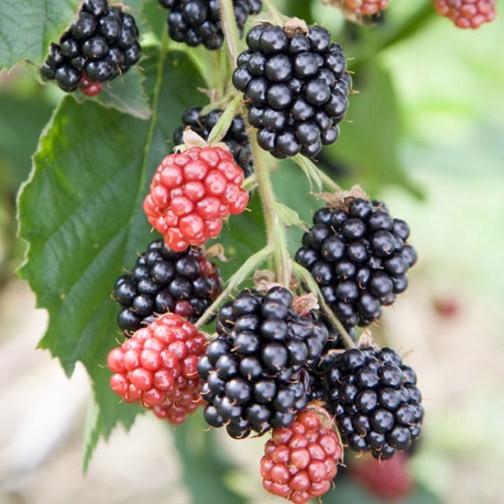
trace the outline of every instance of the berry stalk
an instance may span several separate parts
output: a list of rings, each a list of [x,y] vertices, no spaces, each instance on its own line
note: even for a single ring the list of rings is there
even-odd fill
[[[236,61],[240,44],[238,31],[232,0],[221,0],[221,22],[223,31],[225,35],[225,40],[230,54],[231,66],[233,70],[236,65]]]
[[[265,261],[272,255],[272,248],[268,245],[251,256],[250,256],[229,280],[219,296],[208,308],[198,320],[195,325],[198,329],[205,325],[209,320],[217,311],[224,302],[228,300],[233,290],[239,285],[254,271]]]
[[[326,302],[321,291],[320,290],[318,285],[312,276],[311,273],[302,266],[296,263],[292,263],[292,269],[295,275],[301,278],[302,280],[307,286],[310,291],[316,294],[321,307],[333,326],[338,330],[345,345],[349,349],[356,348],[355,344],[343,325],[333,312]]]

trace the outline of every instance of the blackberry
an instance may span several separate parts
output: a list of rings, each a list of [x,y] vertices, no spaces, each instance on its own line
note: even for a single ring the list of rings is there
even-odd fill
[[[252,175],[253,171],[253,162],[249,139],[243,119],[238,114],[233,120],[227,133],[222,141],[227,145],[233,156],[236,162],[243,170],[245,177]],[[191,107],[186,110],[182,117],[183,125],[176,130],[173,135],[174,144],[179,145],[183,143],[183,133],[186,127],[189,127],[201,137],[207,140],[210,132],[222,115],[222,111],[218,109],[214,109],[205,115],[201,115],[201,107]]]
[[[367,326],[380,317],[383,305],[389,305],[393,303],[397,295],[405,290],[408,284],[406,273],[409,268],[415,264],[417,257],[415,249],[407,243],[409,235],[409,228],[406,222],[392,217],[383,203],[377,201],[371,202],[362,198],[353,198],[346,208],[321,208],[314,215],[313,220],[314,226],[304,234],[302,241],[303,247],[296,252],[296,261],[309,270],[320,287],[324,298],[346,327]]]
[[[323,384],[328,411],[335,416],[341,436],[352,450],[359,452],[370,451],[376,459],[389,459],[398,451],[408,450],[419,437],[424,413],[421,403],[421,394],[416,385],[416,374],[412,368],[403,364],[396,352],[388,347],[378,350],[371,348],[355,348],[340,354],[328,356],[322,364],[323,374]]]
[[[154,320],[155,315],[172,312],[194,322],[200,317],[220,292],[221,282],[218,268],[206,258],[204,250],[198,247],[190,247],[183,252],[175,252],[168,249],[161,239],[151,242],[145,253],[138,258],[131,273],[120,276],[116,282],[113,297],[123,307],[116,318],[121,331],[131,333]]]
[[[221,308],[216,325],[218,337],[207,346],[206,355],[199,360],[198,367],[200,376],[203,381],[202,396],[208,403],[204,412],[205,419],[212,427],[226,426],[228,434],[235,438],[244,438],[252,431],[262,434],[272,427],[285,427],[292,423],[297,413],[306,406],[309,394],[304,378],[308,371],[317,365],[328,335],[325,325],[306,316],[298,315],[292,308],[293,297],[287,289],[273,286],[264,296],[253,290],[243,290],[234,301],[230,301]]]
[[[139,33],[134,19],[130,14],[122,12],[120,6],[109,7],[107,0],[85,0],[75,21],[65,33],[60,37],[59,44],[51,43],[48,56],[40,69],[40,74],[44,80],[55,80],[60,88],[68,93],[79,89],[88,96],[94,96],[102,91],[101,83],[109,81],[118,75],[126,72],[140,60],[141,50],[138,40]]]
[[[167,21],[169,35],[173,40],[184,43],[193,47],[203,44],[208,50],[216,50],[222,46],[224,39],[220,18],[220,0],[159,0],[159,4],[170,11]],[[262,0],[233,0],[234,12],[239,33],[241,38],[243,29],[249,15],[257,14],[262,8]]]
[[[307,157],[315,157],[324,145],[328,145],[336,141],[339,135],[339,125],[348,107],[348,94],[351,87],[351,79],[346,69],[346,60],[341,47],[331,41],[330,32],[319,26],[311,26],[304,35],[298,30],[294,33],[276,26],[260,25],[253,28],[248,32],[246,40],[249,49],[238,56],[236,69],[233,74],[233,85],[243,93],[248,110],[248,118],[251,124],[258,129],[258,141],[260,146],[278,158],[291,157],[300,152]]]

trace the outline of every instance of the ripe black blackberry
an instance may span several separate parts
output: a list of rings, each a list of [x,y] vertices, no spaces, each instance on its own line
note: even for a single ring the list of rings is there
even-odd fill
[[[417,257],[415,249],[406,242],[409,236],[409,226],[402,220],[393,218],[384,204],[376,201],[372,202],[362,198],[354,198],[347,206],[340,208],[321,208],[314,215],[313,220],[314,226],[304,234],[302,241],[303,247],[297,251],[296,261],[309,270],[321,289],[324,298],[346,327],[366,326],[381,317],[382,305],[391,305],[398,294],[404,291],[408,284],[406,273],[409,268],[415,264]]]
[[[408,450],[419,437],[424,413],[421,403],[421,394],[416,385],[416,374],[412,368],[403,364],[401,359],[394,350],[387,348],[379,350],[372,348],[350,349],[341,354],[328,356],[322,364],[323,374],[323,384],[328,410],[335,416],[340,433],[351,449],[358,452],[370,451],[376,459],[389,459],[398,451]]]
[[[253,174],[253,163],[249,139],[243,119],[239,115],[234,118],[226,135],[222,140],[227,145],[233,156],[236,162],[243,170],[246,178]],[[186,127],[190,127],[195,132],[204,139],[207,140],[210,132],[222,115],[222,111],[218,109],[214,109],[205,115],[201,115],[201,107],[191,107],[185,111],[182,117],[183,125],[176,130],[173,135],[174,144],[179,145],[183,143],[183,133]]]
[[[151,242],[145,253],[138,258],[131,273],[120,276],[116,282],[113,297],[124,308],[118,313],[117,320],[120,330],[130,333],[151,322],[157,314],[163,314],[169,311],[179,315],[193,322],[197,320],[220,292],[221,286],[220,274],[218,268],[206,258],[204,250],[198,247],[190,247],[183,252],[175,252],[168,249],[161,239]]]
[[[55,80],[60,88],[67,92],[72,92],[80,87],[84,92],[91,86],[111,80],[118,75],[126,72],[139,61],[141,54],[141,49],[138,42],[139,32],[134,18],[131,14],[123,12],[120,6],[109,7],[107,0],[84,0],[77,18],[67,31],[61,36],[58,44],[51,43],[48,56],[40,69],[40,74],[44,80]]]
[[[220,0],[159,0],[160,5],[170,11],[167,21],[168,27],[168,33],[172,39],[178,42],[183,42],[193,47],[202,44],[209,50],[216,50],[222,46],[224,39],[221,23]],[[262,8],[262,0],[233,0],[234,12],[239,33],[241,38],[245,23],[249,15],[257,14]]]
[[[268,25],[260,25],[250,29],[246,38],[249,49],[238,56],[236,69],[233,74],[233,84],[238,90],[243,92],[248,109],[248,117],[251,124],[258,129],[258,141],[260,146],[278,158],[291,157],[300,152],[307,157],[315,157],[324,145],[329,145],[336,141],[339,135],[339,124],[345,115],[348,105],[348,94],[351,87],[351,79],[346,69],[346,59],[339,45],[331,42],[330,32],[319,26],[310,26],[305,33]]]
[[[325,325],[306,316],[298,315],[292,308],[292,295],[286,288],[272,287],[264,296],[253,290],[244,290],[236,299],[225,304],[220,311],[216,325],[218,337],[207,346],[206,355],[199,359],[198,368],[199,374],[203,381],[202,396],[208,403],[203,414],[210,426],[219,427],[226,425],[229,435],[235,438],[244,438],[252,431],[262,434],[272,427],[283,427],[291,424],[297,413],[307,405],[309,392],[304,381],[309,369],[317,365],[328,335]]]

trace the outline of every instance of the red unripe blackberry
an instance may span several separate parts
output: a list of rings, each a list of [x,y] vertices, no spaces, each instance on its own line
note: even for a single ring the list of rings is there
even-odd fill
[[[222,140],[227,146],[233,156],[235,161],[243,170],[245,178],[253,174],[253,162],[249,138],[244,121],[240,115],[236,115],[233,120],[228,131]],[[191,107],[186,110],[182,116],[183,124],[173,134],[174,145],[179,145],[184,143],[183,134],[186,127],[188,127],[204,139],[207,140],[210,132],[222,115],[222,111],[218,109],[214,109],[205,115],[201,115],[201,107]]]
[[[347,17],[353,20],[364,20],[375,17],[383,12],[388,6],[390,0],[323,0],[323,2],[334,6],[340,8]]]
[[[392,217],[383,203],[376,201],[372,202],[362,198],[353,198],[345,208],[321,208],[314,215],[313,220],[314,226],[304,234],[302,241],[303,245],[296,253],[296,261],[309,270],[321,289],[324,298],[346,327],[367,326],[381,316],[382,307],[394,303],[396,295],[406,290],[408,283],[406,271],[415,264],[417,257],[415,249],[408,244],[409,228],[406,222]]]
[[[327,356],[321,364],[323,371],[323,384],[328,411],[335,416],[342,439],[353,450],[359,452],[370,451],[375,458],[382,460],[390,459],[397,451],[407,451],[421,434],[421,428],[424,412],[421,402],[421,394],[416,385],[416,374],[412,368],[403,364],[401,359],[394,350],[387,348],[379,350],[373,348],[350,349],[341,354]]]
[[[379,461],[371,457],[365,457],[361,460],[353,464],[349,467],[348,474],[371,494],[379,498],[387,501],[404,499],[411,494],[414,488],[414,482],[408,469],[408,454],[399,451],[391,460]]]
[[[330,33],[320,26],[310,26],[306,34],[285,30],[278,26],[260,25],[252,28],[247,35],[248,50],[239,55],[236,69],[233,74],[233,84],[238,90],[243,92],[248,111],[249,122],[258,129],[257,138],[260,146],[278,158],[291,157],[300,152],[305,156],[312,157],[318,154],[323,146],[336,142],[339,135],[338,123],[344,118],[348,105],[347,96],[351,86],[351,79],[346,69],[346,59],[339,44],[332,43]]]
[[[331,483],[337,473],[337,467],[342,457],[343,449],[337,435],[331,427],[331,420],[327,412],[320,407],[304,409],[290,426],[273,429],[271,439],[265,444],[265,454],[261,460],[260,469],[263,480],[263,486],[268,492],[285,498],[297,504],[303,504],[313,498],[320,497],[331,488]]]
[[[209,50],[215,50],[220,48],[224,41],[224,36],[221,23],[220,0],[159,0],[159,4],[170,11],[167,21],[168,27],[168,33],[173,40],[184,43],[193,47],[202,44]],[[244,26],[249,15],[257,14],[262,8],[262,0],[233,0],[234,13],[240,37],[242,36]]]
[[[109,7],[107,0],[84,0],[76,20],[61,36],[58,44],[51,44],[48,56],[40,69],[40,74],[44,80],[55,80],[61,89],[67,92],[72,92],[80,88],[83,94],[94,97],[102,91],[101,83],[108,81],[125,72],[138,62],[141,56],[141,49],[138,43],[139,32],[134,19],[130,14],[123,12],[120,6]]]
[[[129,403],[137,402],[148,409],[152,409],[158,417],[165,418],[173,423],[182,423],[186,416],[203,404],[200,393],[201,385],[197,370],[197,361],[205,351],[206,339],[190,322],[176,314],[167,314],[155,319],[147,326],[138,330],[120,346],[111,350],[107,358],[108,367],[114,373],[110,379],[110,385],[113,391]]]
[[[248,193],[241,188],[244,178],[243,170],[236,164],[231,153],[221,147],[191,147],[182,153],[169,155],[164,158],[152,180],[149,193],[144,200],[143,208],[151,225],[161,233],[168,248],[175,251],[183,251],[190,245],[199,246],[220,233],[222,226],[222,220],[232,214],[238,214],[244,211],[248,202]]]
[[[494,21],[496,14],[496,0],[434,0],[434,7],[439,14],[452,20],[457,27],[465,29],[469,28],[474,29],[478,28],[482,23]]]
[[[309,369],[316,368],[328,336],[328,331],[325,325],[309,316],[298,315],[292,308],[293,297],[289,291],[282,287],[272,287],[265,295],[249,290],[242,291],[236,299],[225,304],[220,310],[216,327],[218,337],[208,345],[205,355],[200,360],[198,366],[200,377],[204,380],[202,394],[208,404],[205,408],[204,416],[209,425],[216,427],[226,426],[228,434],[235,438],[244,438],[252,431],[263,433],[273,427],[287,426],[294,421],[296,414],[307,406],[310,389],[307,380]]]
[[[190,247],[182,252],[175,252],[168,249],[161,239],[150,242],[146,251],[139,256],[131,273],[120,276],[116,282],[113,297],[123,307],[117,317],[119,328],[128,334],[153,321],[156,315],[172,312],[194,322],[200,317],[221,291],[221,281],[218,267],[207,259],[204,250],[198,247]]]

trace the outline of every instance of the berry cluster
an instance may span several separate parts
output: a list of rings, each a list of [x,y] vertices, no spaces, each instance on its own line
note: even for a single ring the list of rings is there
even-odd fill
[[[208,345],[205,356],[200,359],[198,366],[200,376],[204,381],[202,395],[208,403],[204,413],[206,421],[213,427],[226,426],[229,435],[235,438],[244,438],[252,431],[263,433],[273,427],[285,427],[293,422],[297,413],[306,407],[309,392],[303,379],[308,369],[317,365],[328,336],[325,325],[308,316],[298,315],[292,308],[293,295],[284,287],[273,287],[264,295],[252,290],[243,290],[236,299],[225,304],[219,312],[216,328],[218,337]]]
[[[225,40],[221,24],[220,0],[159,0],[160,5],[170,11],[167,21],[169,34],[172,39],[178,42],[182,42],[194,47],[203,44],[208,50],[215,50],[220,48]],[[243,32],[243,28],[249,15],[257,14],[262,8],[262,0],[233,0],[234,13],[240,36]]]
[[[318,210],[313,217],[314,226],[303,235],[303,247],[299,249],[296,255],[296,261],[308,269],[321,288],[323,296],[346,327],[367,326],[380,317],[382,305],[389,305],[393,303],[397,294],[404,291],[408,284],[406,272],[416,262],[417,256],[414,248],[406,242],[409,236],[409,228],[406,222],[391,217],[385,205],[380,202],[371,202],[363,198],[354,198],[348,205],[338,208],[325,207]]]
[[[225,143],[232,154],[236,162],[243,170],[245,178],[253,174],[253,163],[251,149],[249,139],[244,120],[238,115],[233,120],[228,131],[222,140]],[[221,110],[215,109],[205,115],[201,115],[201,107],[191,107],[185,111],[182,118],[184,124],[175,131],[173,136],[174,144],[178,145],[183,143],[183,136],[184,130],[188,127],[204,139],[207,140],[210,132],[218,121],[222,114]]]
[[[457,27],[465,29],[470,28],[475,29],[484,23],[493,21],[496,16],[496,0],[434,0],[434,7],[439,14],[452,20]]]
[[[177,424],[184,421],[187,414],[194,412],[202,403],[200,393],[201,384],[197,372],[197,363],[200,356],[205,352],[206,340],[190,322],[175,314],[166,314],[153,320],[148,326],[137,331],[119,347],[112,349],[107,356],[108,367],[114,373],[110,379],[110,385],[113,391],[129,403],[137,402],[147,408],[152,408],[157,416]]]
[[[328,420],[328,414],[319,408],[313,408],[302,411],[290,426],[273,430],[272,437],[265,445],[265,454],[262,459],[260,467],[264,488],[271,493],[286,498],[297,504],[303,504],[314,498],[320,497],[330,489],[331,483],[337,472],[337,465],[341,460],[343,452],[341,444],[334,430],[324,424],[323,420]]]
[[[107,0],[84,0],[77,19],[66,32],[62,35],[58,44],[52,43],[50,47],[49,55],[40,69],[41,76],[46,80],[55,80],[60,88],[67,92],[72,92],[79,88],[85,95],[94,96],[100,93],[102,89],[102,83],[111,80],[120,74],[126,72],[139,61],[141,54],[141,49],[138,43],[139,32],[134,18],[130,14],[123,12],[120,6],[109,7]]]
[[[388,347],[380,350],[370,348],[352,349],[340,354],[328,356],[322,364],[324,375],[324,392],[329,412],[335,416],[340,433],[351,449],[358,452],[370,451],[375,458],[384,460],[389,459],[398,451],[408,450],[420,435],[423,412],[421,404],[421,394],[416,385],[416,374],[412,368],[403,364],[396,352]]]
[[[237,61],[238,68],[233,72],[233,85],[244,94],[250,123],[258,129],[258,144],[277,158],[290,157],[300,152],[305,156],[312,157],[319,153],[323,145],[329,145],[336,141],[339,135],[339,123],[346,113],[351,79],[346,69],[346,60],[340,46],[331,42],[330,33],[322,27],[310,26],[305,34],[299,30],[294,31],[274,26],[259,25],[251,29],[246,38],[249,50],[240,54]]]
[[[182,153],[169,155],[164,158],[152,180],[149,193],[144,200],[143,208],[151,225],[163,235],[167,247],[175,251],[183,251],[190,245],[200,246],[210,238],[214,238],[221,232],[222,220],[232,214],[238,214],[244,211],[248,202],[248,193],[241,188],[244,178],[243,170],[235,163],[232,155],[229,151],[219,147],[191,147]]]
[[[172,312],[194,322],[199,318],[217,296],[221,288],[221,281],[218,267],[208,260],[203,249],[196,247],[190,247],[184,252],[175,252],[168,249],[162,240],[154,240],[148,247],[145,253],[138,258],[132,272],[119,277],[115,284],[114,299],[124,308],[118,313],[117,320],[121,330],[130,333],[153,321],[156,315]]]

